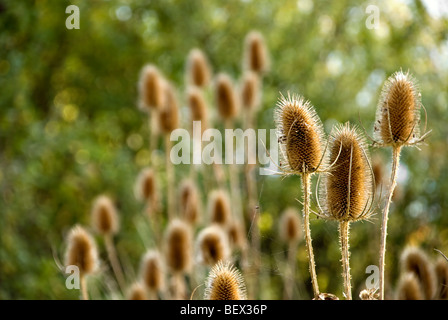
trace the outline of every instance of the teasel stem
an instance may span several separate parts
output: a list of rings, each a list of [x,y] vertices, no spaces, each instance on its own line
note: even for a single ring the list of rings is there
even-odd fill
[[[165,134],[165,155],[166,163],[167,185],[167,205],[168,217],[170,220],[174,217],[175,211],[175,194],[176,196],[174,184],[175,183],[174,168],[170,158],[171,142],[169,134]]]
[[[401,149],[402,146],[394,146],[393,149],[391,174],[389,191],[388,192],[388,198],[384,208],[382,222],[381,238],[380,253],[379,265],[380,273],[379,286],[380,300],[384,300],[385,272],[385,261],[386,247],[387,227],[388,217],[390,206],[392,199],[393,193],[397,183],[397,178],[399,165],[399,161]]]
[[[287,300],[291,300],[293,297],[293,292],[294,284],[296,284],[295,278],[296,260],[297,246],[298,242],[296,241],[289,241],[288,248],[288,266],[290,275],[284,277],[284,299]]]
[[[185,278],[183,274],[179,272],[177,272],[172,275],[172,299],[177,300],[185,300],[186,298],[186,287]]]
[[[343,275],[344,289],[344,293],[347,300],[352,300],[351,283],[350,267],[349,260],[350,255],[349,248],[349,227],[350,221],[341,221],[339,224],[340,243],[341,247],[342,261]]]
[[[122,292],[124,293],[125,291],[126,285],[123,272],[117,256],[116,249],[113,241],[112,234],[105,234],[104,237],[106,248],[111,265],[119,286]]]
[[[81,274],[80,277],[81,296],[81,299],[84,300],[89,300],[87,284],[86,277],[85,275]]]
[[[153,108],[149,114],[148,112],[148,123],[150,131],[149,142],[150,164],[154,163],[153,158],[154,154],[154,150],[157,149],[158,131],[157,127],[158,115],[158,110],[154,108],[154,110]]]
[[[311,175],[308,173],[302,173],[301,178],[302,176],[303,201],[303,220],[304,234],[307,252],[309,263],[309,268],[313,290],[315,299],[316,297],[317,299],[320,293],[318,285],[316,272],[315,267],[314,252],[313,254],[312,241],[310,227],[309,213],[310,201],[311,190],[310,179]]]

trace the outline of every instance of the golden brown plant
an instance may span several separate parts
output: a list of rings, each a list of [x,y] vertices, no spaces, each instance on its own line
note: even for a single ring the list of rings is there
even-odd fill
[[[258,75],[254,72],[249,71],[243,74],[242,84],[240,84],[241,88],[241,99],[242,105],[247,111],[254,112],[259,105],[260,99],[260,81]]]
[[[162,131],[165,135],[170,135],[174,129],[178,128],[179,122],[179,112],[178,99],[176,95],[175,89],[172,84],[166,81],[165,90],[164,89],[165,99],[164,104],[161,106],[159,114],[159,121],[160,127]]]
[[[143,257],[141,262],[140,271],[142,282],[148,291],[149,293],[149,297],[153,299],[157,298],[158,292],[162,291],[164,284],[164,268],[162,258],[157,250],[152,249],[147,251]]]
[[[141,201],[145,201],[148,207],[147,212],[151,217],[158,209],[159,194],[158,189],[156,176],[154,170],[148,167],[141,170],[138,176],[136,181],[135,190],[136,198]]]
[[[145,289],[142,284],[137,282],[138,283],[135,283],[129,288],[127,296],[127,300],[147,300],[146,292]]]
[[[270,64],[268,53],[265,43],[263,35],[259,32],[254,30],[250,32],[246,35],[245,41],[244,58],[243,60],[244,64],[244,69],[250,70],[256,72],[260,74],[267,72],[269,70]]]
[[[226,260],[230,257],[229,242],[227,235],[221,226],[214,224],[207,227],[200,231],[197,238],[197,249],[200,263],[210,266],[213,266],[221,260]]]
[[[222,119],[227,120],[232,120],[238,115],[239,109],[239,103],[237,95],[236,95],[233,82],[229,75],[221,73],[216,76],[215,92],[216,106],[217,104],[218,112]]]
[[[187,97],[188,105],[190,109],[192,123],[194,121],[201,121],[201,133],[208,128],[208,115],[207,104],[205,100],[204,96],[201,90],[196,87],[189,87],[187,91]]]
[[[399,280],[398,286],[396,290],[396,300],[424,300],[424,295],[422,290],[421,285],[415,273],[411,272],[406,272],[402,274]]]
[[[186,179],[181,183],[180,190],[180,202],[179,200],[181,217],[192,225],[196,224],[200,221],[201,217],[201,212],[200,197],[199,192],[194,181],[190,179]]]
[[[156,109],[161,108],[165,102],[164,85],[164,79],[158,68],[155,65],[150,64],[143,66],[140,76],[139,84],[138,84],[140,100],[140,107],[144,110]]]
[[[194,86],[203,87],[207,86],[209,84],[211,77],[211,68],[207,58],[201,49],[196,48],[191,50],[188,56],[187,61],[187,69],[186,73],[187,77],[187,83]]]
[[[214,190],[209,193],[208,199],[208,209],[207,211],[210,218],[210,223],[216,223],[224,227],[224,228],[228,226],[232,218],[232,214],[231,210],[230,201],[228,194],[223,190]]]
[[[441,257],[439,257],[435,264],[435,270],[437,281],[437,291],[436,298],[442,300],[448,300],[448,261]]]
[[[212,268],[206,281],[206,287],[204,297],[205,300],[246,300],[246,289],[243,276],[241,274],[235,267],[228,262],[220,261]]]

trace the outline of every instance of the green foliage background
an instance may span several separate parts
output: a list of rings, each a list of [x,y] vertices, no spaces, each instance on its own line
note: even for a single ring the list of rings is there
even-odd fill
[[[406,177],[400,181],[399,196],[392,206],[389,227],[387,269],[390,290],[397,284],[399,252],[408,244],[419,245],[432,258],[437,258],[434,247],[448,253],[448,218],[446,214],[448,185],[447,151],[448,23],[447,15],[434,19],[420,0],[396,1],[288,1],[183,1],[175,0],[153,1],[132,0],[58,1],[43,0],[29,1],[1,0],[0,8],[0,299],[77,299],[79,293],[65,289],[65,276],[57,268],[54,257],[63,258],[66,232],[77,222],[88,226],[91,201],[100,193],[109,193],[115,200],[121,213],[122,230],[115,240],[128,270],[137,270],[139,259],[151,237],[137,232],[143,206],[134,198],[133,187],[138,171],[149,163],[147,118],[137,107],[137,81],[141,67],[148,62],[155,63],[183,92],[186,55],[194,47],[200,47],[209,57],[214,72],[226,71],[236,79],[241,75],[244,36],[254,28],[264,33],[271,57],[271,70],[264,79],[263,105],[257,116],[258,128],[273,129],[273,109],[280,94],[288,91],[300,93],[312,102],[325,125],[328,134],[334,123],[362,120],[367,132],[371,132],[379,93],[386,78],[399,69],[410,70],[418,81],[432,134],[420,151],[412,147],[404,150],[400,170]],[[278,237],[277,223],[280,212],[289,205],[300,206],[296,199],[301,197],[299,177],[282,179],[264,176],[258,179],[261,217],[263,272],[261,290],[257,299],[281,299],[285,249]],[[340,257],[336,224],[313,219],[311,228],[321,291],[342,295]],[[380,212],[372,223],[355,223],[351,233],[351,263],[355,298],[364,287],[366,266],[378,263]],[[297,276],[303,281],[301,298],[308,299],[311,292],[303,243],[299,248]],[[80,8],[80,30],[67,30],[65,8],[72,3]],[[367,29],[365,22],[369,15],[364,11],[370,3],[380,8],[380,29]],[[98,297],[110,298],[106,287],[98,279],[96,287]],[[382,154],[386,165],[390,159],[390,150],[374,149],[371,154]],[[186,175],[187,169],[180,166],[176,173],[179,178]],[[97,238],[99,247],[104,248],[101,239]],[[163,181],[163,165],[159,170]],[[107,260],[102,248],[102,259]]]

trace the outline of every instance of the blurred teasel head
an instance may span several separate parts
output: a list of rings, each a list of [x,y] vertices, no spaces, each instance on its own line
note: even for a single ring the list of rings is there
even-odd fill
[[[191,115],[191,121],[201,121],[201,133],[207,129],[208,115],[208,111],[207,104],[202,91],[196,87],[190,86],[187,91],[187,100]]]
[[[215,97],[219,115],[222,119],[227,120],[232,120],[238,115],[239,109],[239,104],[237,95],[236,95],[233,82],[229,75],[223,73],[219,73],[216,78],[215,89]]]
[[[149,291],[155,293],[159,291],[163,288],[164,282],[164,268],[161,255],[157,250],[151,249],[146,252],[142,259],[140,269],[140,273],[142,282]]]
[[[196,48],[191,50],[188,56],[187,61],[187,68],[186,72],[187,78],[187,83],[201,88],[205,87],[209,84],[211,77],[211,69],[207,58],[202,50]]]
[[[292,207],[287,207],[284,211],[281,216],[279,226],[279,230],[280,236],[286,243],[297,242],[301,237],[301,227],[300,214],[296,208]]]
[[[159,115],[159,126],[162,132],[169,135],[174,129],[178,128],[179,122],[179,108],[177,94],[175,89],[172,84],[166,81],[164,90],[165,96],[165,100],[163,105],[160,110]]]
[[[248,71],[244,73],[244,74],[240,84],[241,88],[241,96],[242,106],[248,111],[255,111],[259,104],[260,98],[260,81],[258,75],[254,72]]]
[[[117,211],[113,202],[108,196],[104,195],[99,195],[94,201],[92,211],[92,224],[95,229],[99,234],[106,235],[113,235],[117,233],[119,228],[119,221]]]
[[[224,227],[228,226],[232,218],[231,206],[229,196],[224,190],[214,190],[210,192],[208,199],[208,213],[210,218],[210,222],[218,224]]]
[[[68,238],[68,246],[66,251],[65,262],[65,266],[69,266],[73,265],[78,267],[81,275],[85,275],[90,274],[96,271],[98,266],[98,254],[97,250],[96,245],[91,235],[81,226],[77,225],[72,228],[69,233]]]
[[[157,109],[161,108],[165,102],[164,83],[164,79],[158,68],[154,65],[150,64],[146,65],[142,68],[138,85],[139,92],[140,108],[144,110]]]
[[[254,30],[250,32],[246,35],[245,41],[244,56],[243,63],[244,61],[244,69],[253,71],[259,74],[265,73],[269,70],[270,64],[268,52],[263,35],[259,32]]]
[[[174,219],[169,224],[166,233],[166,251],[165,258],[167,266],[173,273],[185,273],[189,272],[192,264],[192,252],[193,240],[191,226],[182,220],[178,219]]]
[[[197,238],[197,251],[200,263],[207,265],[212,266],[222,260],[228,260],[230,253],[228,236],[227,235],[223,228],[215,224],[213,224],[201,230]]]

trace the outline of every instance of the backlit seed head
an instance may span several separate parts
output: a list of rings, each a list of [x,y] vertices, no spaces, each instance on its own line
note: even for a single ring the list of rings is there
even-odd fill
[[[162,75],[156,66],[149,64],[150,65],[145,65],[142,69],[138,86],[139,92],[140,108],[143,110],[157,109],[162,107],[165,102],[164,86],[163,84],[164,80]]]
[[[185,222],[179,219],[174,219],[169,224],[166,233],[166,252],[165,257],[168,268],[175,273],[186,273],[190,271],[192,260],[192,250],[193,240],[191,226]]]
[[[333,220],[344,221],[354,221],[368,218],[372,213],[370,209],[373,199],[373,175],[370,165],[365,142],[356,127],[350,127],[349,122],[344,125],[336,127],[330,138],[329,147],[330,152],[329,161],[332,166],[325,177],[320,190],[320,198],[325,199],[324,212],[323,217]]]
[[[119,228],[119,221],[117,211],[112,201],[108,196],[104,195],[99,195],[94,201],[92,211],[92,224],[97,232],[103,235],[111,235],[116,234]]]
[[[235,92],[234,85],[230,76],[224,73],[219,73],[216,78],[215,91],[215,96],[218,112],[222,119],[227,120],[233,119],[237,116],[239,111],[239,107],[238,98]]]
[[[405,73],[398,71],[388,78],[382,89],[381,96],[377,108],[374,129],[374,136],[381,145],[393,145],[398,146],[412,144],[419,140],[420,136],[419,130],[421,99],[415,79],[409,73]]]
[[[186,221],[193,225],[199,222],[201,217],[201,211],[200,198],[198,190],[195,183],[191,179],[186,179],[181,183],[180,190],[180,209],[181,217]]]
[[[164,268],[163,264],[162,259],[158,251],[153,249],[148,251],[143,257],[141,262],[140,271],[141,278],[143,283],[147,289],[153,292],[157,292],[161,290],[164,284]]]
[[[241,84],[241,97],[242,105],[246,110],[250,110],[254,111],[258,107],[260,99],[260,81],[258,76],[255,72],[247,71],[243,76]]]
[[[212,225],[205,228],[198,234],[197,243],[197,251],[200,263],[210,266],[213,266],[221,260],[227,260],[230,254],[229,249],[229,241],[226,233],[223,228],[217,225]]]
[[[252,31],[247,34],[245,39],[244,60],[244,69],[253,71],[260,74],[268,71],[270,66],[269,56],[263,35],[257,31]]]
[[[70,231],[68,237],[68,247],[66,251],[65,262],[65,266],[73,265],[78,267],[81,275],[86,275],[95,272],[98,266],[98,254],[95,242],[91,236],[83,227],[79,226],[74,226]]]
[[[228,262],[220,261],[212,268],[206,281],[206,287],[204,297],[205,300],[245,300],[247,299],[245,283],[242,275],[239,270]]]
[[[225,227],[230,223],[232,216],[230,202],[228,194],[223,190],[214,190],[209,193],[208,208],[208,213],[210,217],[210,222],[218,224]]]
[[[159,194],[158,193],[156,177],[154,170],[148,167],[141,170],[137,178],[135,186],[135,194],[137,199],[141,201],[145,201],[149,206],[148,210],[152,213],[156,212],[158,209]]]
[[[437,289],[437,294],[436,298],[439,299],[444,300],[448,300],[448,261],[441,257],[439,257],[435,264],[435,270],[437,281],[438,288]]]
[[[170,83],[166,82],[164,91],[165,95],[165,102],[161,108],[159,114],[159,127],[161,128],[162,132],[166,134],[170,134],[174,129],[178,128],[179,122],[179,108],[178,104],[177,95],[174,88]]]
[[[146,291],[144,287],[141,283],[135,283],[129,288],[127,296],[127,300],[147,300]]]
[[[301,226],[300,215],[297,209],[293,207],[288,207],[290,208],[285,209],[280,218],[279,229],[280,236],[284,241],[288,243],[298,241],[301,236]]]
[[[398,285],[396,291],[396,300],[424,300],[424,296],[421,285],[415,273],[411,272],[406,272],[400,277]]]
[[[247,243],[245,235],[245,230],[243,229],[243,225],[236,220],[232,220],[229,227],[228,228],[228,236],[230,244],[232,248],[237,248],[242,249],[246,247]]]
[[[201,133],[207,129],[208,115],[208,111],[207,105],[205,99],[201,90],[196,87],[189,87],[187,91],[187,95],[188,105],[190,109],[191,115],[191,121],[201,121]]]
[[[323,162],[325,144],[322,124],[315,111],[312,105],[302,97],[294,95],[290,97],[289,93],[287,98],[282,96],[277,105],[275,113],[275,120],[277,127],[277,133],[282,156],[282,162],[285,172],[299,174],[312,173],[317,171],[321,166]]]
[[[199,49],[196,48],[191,50],[188,56],[187,65],[187,83],[194,86],[203,87],[207,86],[209,84],[211,77],[211,69],[208,60],[203,52]]]
[[[436,293],[436,278],[433,267],[429,259],[424,251],[416,247],[407,247],[403,252],[400,258],[401,273],[414,273],[421,286],[423,294],[424,299],[430,300],[434,298]]]

